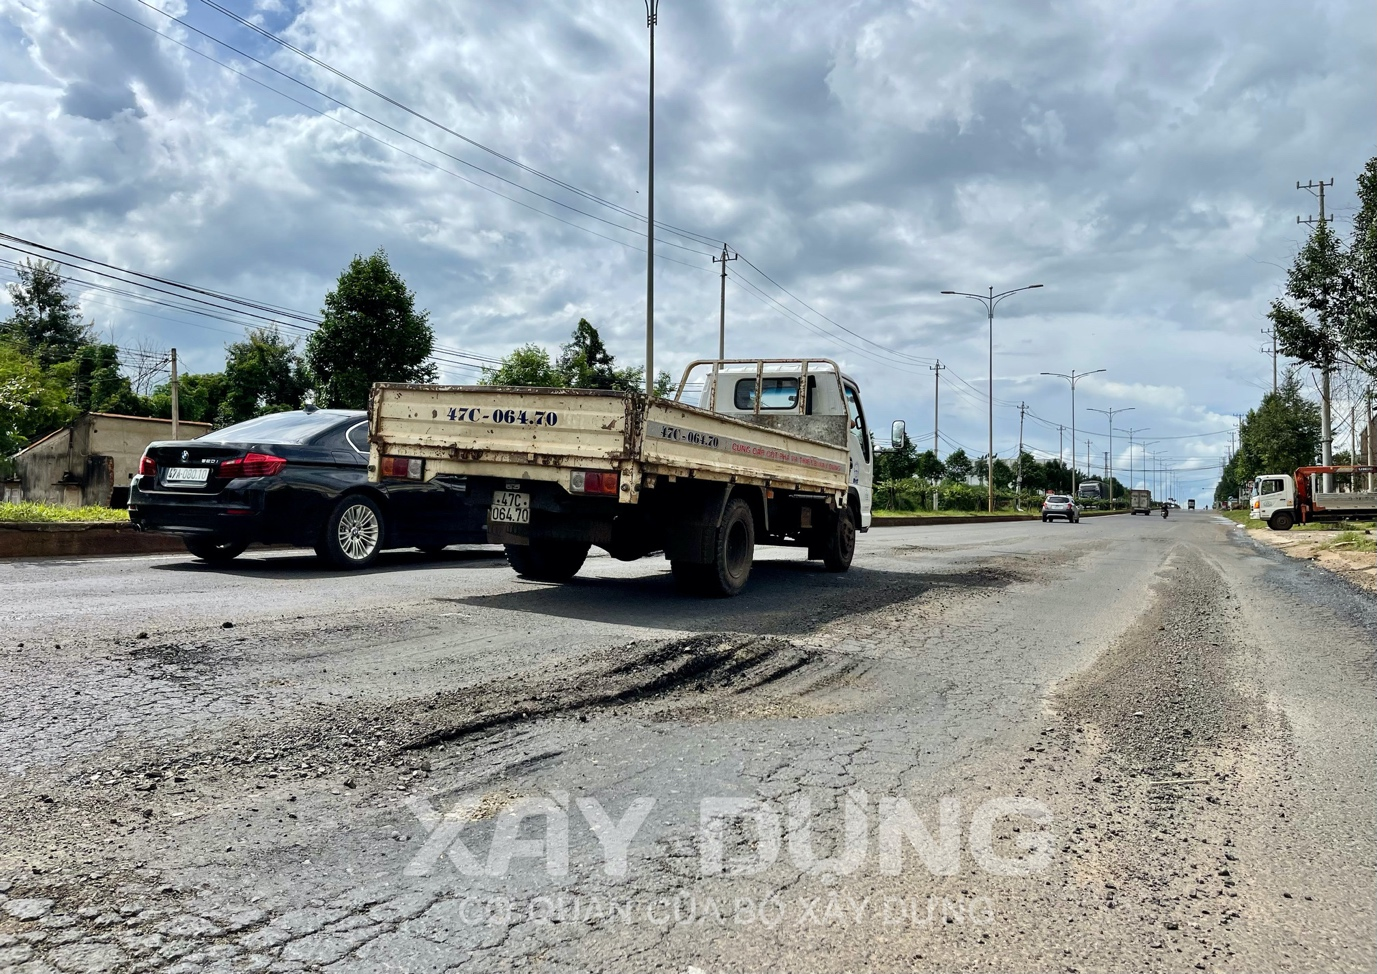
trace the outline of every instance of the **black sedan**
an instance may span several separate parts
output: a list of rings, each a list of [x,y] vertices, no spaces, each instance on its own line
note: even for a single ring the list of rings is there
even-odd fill
[[[483,511],[472,514],[466,504],[463,479],[422,481],[402,478],[368,483],[368,419],[362,411],[309,409],[263,416],[213,432],[195,440],[151,443],[130,488],[129,513],[136,528],[181,535],[193,556],[218,564],[237,557],[251,542],[313,547],[319,556],[336,567],[366,567],[383,548],[415,547],[433,553],[451,544],[486,543]]]

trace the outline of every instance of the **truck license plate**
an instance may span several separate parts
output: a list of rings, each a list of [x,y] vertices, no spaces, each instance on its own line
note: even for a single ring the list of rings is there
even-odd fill
[[[499,523],[530,524],[530,494],[518,492],[498,491],[493,493],[493,499],[488,517],[491,523]]]
[[[201,484],[207,483],[209,472],[209,467],[172,467],[165,470],[164,483]]]

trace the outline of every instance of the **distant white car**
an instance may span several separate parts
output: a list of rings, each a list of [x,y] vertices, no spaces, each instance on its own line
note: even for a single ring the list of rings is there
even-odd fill
[[[1042,506],[1041,514],[1043,523],[1055,518],[1062,518],[1071,523],[1078,523],[1080,518],[1080,511],[1072,497],[1065,495],[1047,495]]]

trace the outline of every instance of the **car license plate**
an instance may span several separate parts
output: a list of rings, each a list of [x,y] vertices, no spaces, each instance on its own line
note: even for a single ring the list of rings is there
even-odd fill
[[[489,519],[492,523],[530,524],[530,494],[518,492],[498,491],[493,493],[493,500],[490,508]]]
[[[176,483],[192,485],[203,484],[207,482],[210,471],[210,467],[171,467],[166,470],[164,477],[164,483]]]

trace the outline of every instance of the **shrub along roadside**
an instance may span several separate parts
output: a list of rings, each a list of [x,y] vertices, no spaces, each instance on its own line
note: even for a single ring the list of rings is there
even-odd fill
[[[12,503],[0,503],[0,522],[21,522],[25,523],[44,522],[128,522],[128,514],[127,510],[95,506],[72,508],[55,505],[32,502],[24,502]]]

